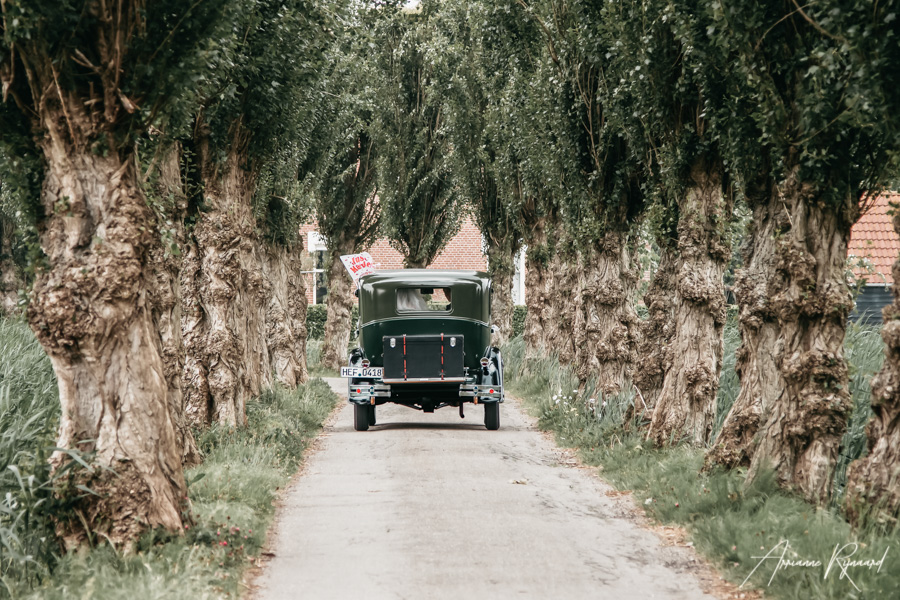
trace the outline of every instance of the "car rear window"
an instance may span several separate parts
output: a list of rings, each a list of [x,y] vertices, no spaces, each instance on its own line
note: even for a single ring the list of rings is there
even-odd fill
[[[401,288],[397,289],[397,312],[419,312],[428,311],[449,312],[451,308],[451,288],[444,288],[419,287],[415,288]]]

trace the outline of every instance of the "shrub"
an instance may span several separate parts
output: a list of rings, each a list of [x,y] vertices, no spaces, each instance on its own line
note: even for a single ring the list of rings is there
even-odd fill
[[[523,305],[515,305],[513,315],[513,337],[524,335],[525,323],[527,315],[527,306]]]
[[[307,309],[307,319],[306,321],[309,340],[320,340],[324,338],[324,333],[327,316],[327,305],[323,304],[317,304],[313,305],[309,305]]]
[[[320,340],[324,339],[325,327],[327,319],[327,304],[318,304],[314,305],[309,305],[307,309],[307,322],[308,340]],[[351,340],[354,336],[354,333],[358,325],[359,312],[358,305],[354,304],[351,311]]]

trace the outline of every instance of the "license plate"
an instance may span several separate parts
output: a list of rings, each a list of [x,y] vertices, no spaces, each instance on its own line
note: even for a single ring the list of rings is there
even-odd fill
[[[383,375],[383,367],[368,367],[364,368],[360,367],[341,367],[340,373],[341,377],[350,378],[381,378]]]

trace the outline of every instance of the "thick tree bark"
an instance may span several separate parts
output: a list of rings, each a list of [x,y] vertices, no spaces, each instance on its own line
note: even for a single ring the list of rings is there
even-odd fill
[[[271,383],[271,368],[266,341],[267,288],[262,273],[262,249],[255,231],[251,203],[255,177],[243,169],[240,157],[232,152],[220,166],[209,159],[208,140],[200,139],[199,148],[206,210],[200,214],[193,231],[193,241],[185,260],[185,274],[198,278],[183,288],[197,296],[188,298],[184,324],[185,344],[188,355],[185,365],[183,384],[190,392],[187,397],[187,413],[196,424],[218,423],[231,426],[244,425],[246,401]]]
[[[184,411],[184,399],[181,388],[185,353],[181,326],[182,316],[181,277],[182,259],[180,249],[184,243],[184,233],[183,218],[186,207],[180,171],[179,151],[177,147],[171,150],[159,164],[158,192],[164,197],[163,202],[172,204],[168,217],[173,226],[164,239],[160,237],[162,227],[165,223],[157,223],[154,242],[150,249],[150,279],[153,283],[150,292],[153,319],[160,336],[165,377],[168,389],[168,399],[179,449],[185,466],[199,464],[201,458]]]
[[[583,259],[574,304],[577,311],[573,329],[576,352],[575,362],[579,379],[583,382],[596,377],[600,393],[607,395],[619,394],[631,384],[636,349],[639,341],[639,319],[633,307],[633,302],[637,281],[634,248],[625,231],[609,231]]]
[[[775,359],[782,378],[782,387],[758,433],[758,444],[750,462],[748,481],[767,468],[774,468],[780,484],[797,491],[812,502],[824,502],[830,497],[835,464],[850,407],[847,364],[842,353],[847,315],[852,307],[852,298],[844,276],[850,228],[856,217],[856,200],[848,198],[845,206],[840,209],[827,205],[814,190],[800,182],[788,180],[780,199],[789,210],[790,228],[776,240],[776,276],[782,282],[771,302],[780,329]]]
[[[348,355],[348,348],[352,326],[351,317],[353,304],[352,281],[339,256],[353,253],[353,241],[340,240],[335,243],[335,248],[330,251],[330,261],[328,277],[329,289],[327,300],[327,317],[324,338],[324,345],[321,363],[327,368],[335,370],[347,365]]]
[[[581,305],[580,289],[584,282],[584,265],[580,264],[578,252],[571,245],[558,242],[552,252],[548,267],[548,274],[550,280],[547,311],[544,316],[544,334],[546,346],[556,354],[561,364],[570,365],[576,361],[576,323]],[[555,237],[559,240],[564,234],[559,223]]]
[[[784,204],[772,196],[773,190],[766,188],[757,193],[748,195],[752,208],[753,216],[747,242],[742,252],[744,267],[736,273],[735,293],[738,304],[741,345],[737,351],[736,368],[741,384],[740,391],[725,420],[713,447],[706,456],[707,467],[717,464],[730,468],[741,466],[749,467],[756,444],[756,436],[761,423],[766,420],[773,404],[777,401],[783,388],[782,378],[775,359],[780,328],[773,300],[783,284],[776,272],[776,244],[781,234],[789,229],[790,221]]]
[[[671,366],[672,354],[669,345],[675,330],[674,308],[675,290],[677,274],[675,260],[675,249],[663,242],[660,251],[660,260],[643,300],[648,310],[648,318],[641,323],[641,338],[638,350],[640,365],[634,369],[633,384],[637,388],[638,396],[635,401],[635,410],[646,417],[650,417],[663,386],[665,374]],[[625,420],[630,420],[630,411]]]
[[[846,496],[846,507],[849,518],[857,525],[872,523],[896,524],[900,513],[900,290],[897,283],[900,279],[900,256],[891,267],[894,281],[893,303],[883,309],[884,324],[881,332],[885,345],[885,360],[880,371],[872,378],[872,407],[875,417],[867,424],[868,454],[854,462],[849,466]],[[894,231],[900,236],[900,212],[893,215]]]
[[[514,305],[512,293],[513,281],[515,274],[515,255],[511,249],[489,244],[488,251],[488,268],[492,282],[492,311],[491,318],[492,324],[497,326],[499,331],[492,336],[492,342],[494,346],[500,347],[513,337],[513,321]]]
[[[297,248],[277,247],[266,248],[265,277],[267,282],[266,333],[266,344],[275,379],[281,384],[292,388],[308,380],[306,353],[307,330],[306,325],[307,302],[300,254]]]
[[[531,229],[526,232],[526,299],[527,311],[525,323],[524,338],[528,350],[532,353],[542,353],[546,345],[545,330],[548,320],[552,318],[550,306],[552,281],[547,266],[549,261],[547,256],[546,219],[542,218],[535,220]]]
[[[690,185],[679,202],[678,251],[674,306],[674,328],[663,386],[656,403],[647,437],[659,445],[687,438],[696,445],[706,445],[714,422],[719,379],[724,349],[722,336],[726,315],[723,275],[731,252],[726,237],[726,228],[730,218],[730,203],[723,197],[721,172],[701,160],[692,168]]]
[[[78,101],[69,102],[67,117],[49,105],[42,105],[42,124],[46,131],[41,143],[47,167],[41,198],[45,217],[40,233],[49,268],[38,273],[27,315],[32,328],[50,358],[58,381],[62,406],[58,447],[95,452],[96,470],[78,477],[98,495],[85,495],[77,501],[84,520],[59,524],[63,536],[69,546],[85,539],[84,527],[104,534],[115,544],[126,543],[151,526],[182,532],[187,489],[168,403],[168,390],[159,339],[148,302],[148,250],[152,243],[153,218],[145,202],[132,161],[111,150],[106,156],[91,151],[87,144],[73,144],[58,128],[60,124],[70,132],[91,131],[91,122]],[[56,461],[66,460],[66,454],[56,453]]]

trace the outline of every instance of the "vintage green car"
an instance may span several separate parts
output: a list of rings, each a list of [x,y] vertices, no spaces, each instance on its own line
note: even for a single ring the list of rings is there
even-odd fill
[[[349,380],[349,401],[354,404],[354,426],[357,431],[365,431],[376,422],[375,414],[376,406],[391,402],[429,413],[446,406],[459,407],[460,417],[464,417],[463,405],[468,402],[484,404],[484,422],[487,429],[498,430],[500,423],[500,403],[504,402],[502,361],[499,349],[491,346],[491,281],[486,273],[479,271],[407,269],[381,271],[361,277],[359,288],[359,347],[350,353],[349,366],[341,369],[341,374]]]

